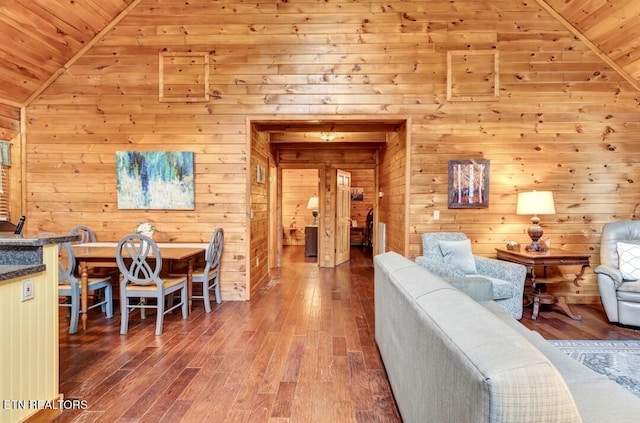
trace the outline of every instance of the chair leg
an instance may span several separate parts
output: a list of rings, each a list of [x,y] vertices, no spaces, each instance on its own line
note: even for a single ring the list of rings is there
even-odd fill
[[[121,312],[121,325],[120,334],[126,334],[128,330],[129,310],[129,306],[128,297],[121,295],[120,302],[121,300],[121,306],[120,304]]]
[[[219,282],[219,275],[216,275],[214,281],[215,279],[215,289],[214,287],[215,293],[216,303],[219,304],[221,303],[220,287]]]
[[[182,315],[183,319],[187,319],[188,315],[188,297],[186,284],[181,290],[182,311]]]
[[[141,319],[146,319],[146,310],[145,308],[142,308],[140,309]],[[139,301],[142,306],[146,305],[146,298],[140,298]]]
[[[210,313],[211,312],[210,293],[210,287],[206,281],[203,281],[202,288],[204,304],[206,313]]]
[[[105,299],[106,317],[109,318],[113,317],[113,289],[111,285],[107,285],[105,288]]]
[[[164,298],[158,298],[157,301],[157,313],[156,328],[155,333],[157,336],[161,335],[163,326],[164,312]]]
[[[71,303],[70,312],[71,310],[70,319],[69,334],[73,334],[77,333],[78,329],[78,323],[80,311],[79,308],[80,298],[75,299],[71,298]]]

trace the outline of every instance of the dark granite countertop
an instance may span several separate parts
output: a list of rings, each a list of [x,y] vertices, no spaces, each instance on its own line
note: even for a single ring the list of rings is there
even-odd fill
[[[2,281],[20,277],[29,275],[44,271],[46,267],[43,263],[39,265],[0,265],[0,281]]]
[[[62,235],[50,233],[15,235],[12,233],[2,232],[0,235],[0,266],[19,266],[38,265],[43,264],[43,250],[47,245],[56,244],[63,242],[75,241],[79,239],[79,235]]]
[[[7,249],[7,247],[36,247],[64,242],[79,240],[79,235],[63,235],[51,233],[27,234],[20,235],[4,232],[0,232],[0,249]]]

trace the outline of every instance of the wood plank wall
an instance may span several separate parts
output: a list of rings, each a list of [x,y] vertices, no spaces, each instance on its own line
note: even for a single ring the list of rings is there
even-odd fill
[[[363,201],[351,201],[351,219],[356,221],[358,227],[366,227],[366,221],[367,215],[370,209],[374,208],[375,202],[375,197],[377,193],[375,190],[375,173],[374,169],[344,169],[351,172],[352,180],[352,187],[357,187],[363,190]]]
[[[251,144],[246,149],[251,151],[248,190],[251,193],[248,206],[250,223],[248,238],[249,238],[249,249],[244,257],[235,257],[241,262],[248,263],[249,273],[248,279],[249,287],[240,279],[234,283],[234,294],[232,298],[239,299],[248,299],[255,294],[261,285],[268,279],[269,271],[269,252],[267,247],[269,236],[269,213],[268,209],[269,199],[269,180],[272,176],[269,172],[269,163],[274,161],[269,144],[268,134],[251,130]],[[258,165],[264,172],[264,181],[258,181]],[[221,274],[221,288],[223,279]],[[224,291],[221,289],[221,296]]]
[[[312,212],[306,208],[309,198],[314,195],[318,195],[319,192],[318,169],[284,169],[282,177],[282,207],[283,225],[282,229],[283,245],[305,245],[305,226],[313,224],[313,219]]]
[[[20,134],[20,109],[11,106],[5,105],[0,103],[0,139],[9,141],[13,139]]]
[[[282,181],[282,201],[283,225],[282,232],[284,245],[305,245],[305,226],[313,223],[313,217],[310,211],[306,208],[309,197],[318,194],[318,169],[284,169]],[[364,201],[351,201],[351,218],[356,221],[358,226],[365,227],[367,214],[374,205],[375,186],[374,169],[352,169],[348,168],[341,169],[351,172],[352,178],[352,186],[362,188],[364,193]]]
[[[379,150],[383,145],[379,143],[366,143],[362,142],[357,144],[339,143],[324,143],[316,145],[308,143],[291,144],[287,143],[275,144],[275,154],[277,163],[284,168],[297,169],[304,167],[316,170],[320,179],[320,187],[319,198],[322,203],[319,219],[319,244],[318,259],[320,267],[330,267],[335,266],[335,177],[337,169],[347,170],[353,173],[370,172],[376,168]],[[358,180],[363,181],[363,176]]]
[[[377,251],[393,251],[403,254],[407,253],[408,245],[407,222],[409,218],[406,212],[406,206],[408,202],[407,193],[407,177],[409,173],[407,156],[409,147],[407,143],[407,135],[406,128],[404,125],[399,133],[389,133],[387,143],[380,153],[379,166],[379,191],[383,193],[379,201],[379,215],[378,222],[385,224],[385,242]]]
[[[472,239],[475,252],[492,257],[494,248],[512,238],[525,243],[529,217],[514,214],[517,190],[549,189],[555,192],[557,215],[543,217],[544,228],[556,247],[592,253],[592,267],[598,264],[599,235],[604,222],[638,218],[640,165],[638,92],[534,2],[446,0],[422,1],[278,1],[247,3],[236,0],[207,1],[147,0],[140,4],[26,108],[27,210],[32,225],[57,232],[83,222],[96,229],[100,239],[115,239],[132,229],[141,219],[153,221],[164,238],[207,242],[212,225],[223,225],[227,233],[222,284],[227,299],[235,286],[246,286],[247,233],[247,119],[255,115],[309,119],[351,118],[372,119],[393,115],[411,119],[406,135],[411,140],[407,170],[409,198],[389,185],[393,165],[381,155],[381,219],[388,219],[387,234],[391,249],[407,249],[410,257],[420,254],[420,234],[425,231],[462,230]],[[192,212],[116,210],[114,152],[130,150],[190,150],[196,154],[196,209]],[[487,101],[447,101],[447,51],[499,51],[499,98]],[[205,52],[209,54],[209,100],[204,102],[158,102],[158,68],[160,52]],[[447,209],[447,162],[452,159],[483,158],[491,161],[490,206],[486,209]],[[563,287],[579,302],[597,300],[595,276],[588,270],[582,290]],[[409,200],[409,215],[403,215],[402,199]],[[441,212],[440,221],[433,220],[433,209]]]
[[[12,142],[10,150],[12,166],[8,170],[8,174],[4,175],[9,184],[9,220],[15,222],[21,214],[22,190],[22,176],[21,167],[22,146],[20,138],[21,130],[21,112],[18,108],[2,104],[0,104],[0,140]]]

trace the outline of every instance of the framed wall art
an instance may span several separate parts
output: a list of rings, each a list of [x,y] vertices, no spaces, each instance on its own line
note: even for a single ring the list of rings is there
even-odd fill
[[[261,165],[256,165],[256,183],[260,184],[264,184],[265,182],[265,168]]]
[[[117,151],[116,156],[116,168],[118,203],[118,209],[162,209],[191,210],[195,209],[193,152],[129,151]]]
[[[450,160],[448,171],[448,208],[487,208],[489,200],[489,172],[490,164],[489,160],[478,160],[471,159],[467,160]]]
[[[351,190],[351,201],[364,201],[364,189],[360,187],[352,187]]]

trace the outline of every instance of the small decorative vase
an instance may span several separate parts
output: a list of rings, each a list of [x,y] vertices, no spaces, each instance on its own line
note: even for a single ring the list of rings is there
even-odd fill
[[[153,236],[155,231],[155,227],[151,224],[147,222],[142,222],[144,223],[140,223],[136,229],[136,233],[146,236],[153,240]],[[146,250],[146,246],[147,248],[146,242],[143,241],[142,244],[143,251]]]
[[[149,231],[145,232],[141,232],[140,234],[144,235],[148,237],[153,240],[153,237],[154,231]],[[142,241],[142,244],[143,250],[146,250],[147,246],[147,242],[146,241]]]

